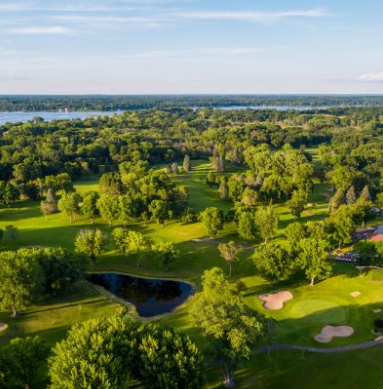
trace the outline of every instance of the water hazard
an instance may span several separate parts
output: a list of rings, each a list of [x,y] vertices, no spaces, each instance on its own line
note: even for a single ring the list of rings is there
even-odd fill
[[[116,296],[133,304],[136,308],[139,315],[143,317],[151,317],[157,315],[171,312],[177,307],[186,301],[194,292],[193,286],[187,283],[178,281],[155,279],[136,277],[121,274],[111,273],[88,273],[85,277],[89,282],[102,287]]]

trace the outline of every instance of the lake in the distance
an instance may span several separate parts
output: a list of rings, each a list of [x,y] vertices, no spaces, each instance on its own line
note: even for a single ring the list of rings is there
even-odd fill
[[[150,317],[171,312],[177,307],[184,303],[194,292],[193,286],[185,282],[159,279],[155,279],[136,277],[114,273],[87,273],[86,280],[94,284],[102,287],[114,295],[133,304],[136,308],[138,313],[141,317]]]
[[[95,117],[108,115],[109,116],[119,112],[103,112],[99,111],[79,112],[76,111],[72,112],[48,112],[42,111],[44,112],[0,112],[0,124],[11,123],[26,122],[31,120],[35,117],[42,117],[46,121],[60,120],[83,119],[81,120],[91,117]]]
[[[124,111],[114,112],[100,111],[80,112],[76,111],[72,112],[50,112],[46,111],[38,112],[0,112],[0,125],[7,123],[7,122],[11,123],[26,122],[31,120],[35,117],[42,117],[45,121],[62,120],[81,119],[83,120],[90,117],[93,117],[117,114],[121,113]],[[337,106],[329,107],[321,107],[299,106],[230,106],[226,107],[214,107],[214,109],[229,110],[243,110],[247,109],[258,110],[273,110],[284,111],[293,110],[297,111],[316,110],[323,110],[336,107]],[[193,107],[189,109],[196,110],[203,107]]]

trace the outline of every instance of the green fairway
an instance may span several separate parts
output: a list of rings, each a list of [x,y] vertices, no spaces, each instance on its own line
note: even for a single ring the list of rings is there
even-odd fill
[[[349,338],[335,338],[330,344],[318,345],[323,348],[351,344],[375,339],[371,332],[374,319],[378,317],[372,310],[383,309],[383,283],[372,282],[368,273],[358,276],[358,272],[347,266],[335,266],[332,277],[309,287],[307,280],[299,276],[272,286],[256,273],[256,268],[251,258],[252,250],[244,250],[239,265],[233,268],[232,282],[240,281],[244,286],[240,293],[248,307],[278,319],[277,343],[318,346],[314,338],[324,325],[350,325],[356,332]],[[379,388],[378,382],[383,380],[383,369],[378,368],[377,360],[382,358],[381,346],[372,349],[333,355],[312,355],[294,351],[273,352],[271,356],[255,355],[237,373],[238,388],[246,388],[337,389]],[[200,222],[186,225],[173,221],[167,221],[163,227],[156,224],[131,223],[126,228],[150,235],[153,239],[172,242],[181,254],[181,259],[167,270],[158,266],[154,260],[148,259],[138,270],[134,259],[123,260],[110,242],[105,253],[90,267],[90,271],[116,271],[130,274],[166,277],[191,280],[198,285],[202,272],[215,266],[222,267],[228,274],[228,266],[219,255],[217,244],[208,241],[196,242],[192,240],[207,238],[207,232]],[[9,312],[0,312],[0,322],[9,324],[9,328],[0,334],[0,342],[4,342],[15,336],[38,334],[52,345],[63,338],[71,325],[93,317],[101,317],[113,314],[120,306],[101,296],[83,282],[73,292],[56,298],[45,299],[39,304],[26,310],[18,320],[12,319]],[[9,208],[0,208],[0,229],[12,224],[19,229],[18,237],[13,241],[6,237],[2,241],[3,249],[14,249],[27,246],[62,247],[73,252],[76,234],[83,228],[99,228],[109,236],[112,230],[103,220],[97,219],[93,225],[81,217],[72,224],[60,213],[45,218],[40,211],[38,202],[28,201],[19,201]],[[175,183],[188,187],[190,198],[189,203],[197,212],[214,205],[227,212],[232,206],[231,202],[220,200],[217,188],[205,184],[206,174],[212,169],[207,161],[193,161],[193,169],[191,173],[173,176]],[[329,184],[317,184],[309,199],[311,205],[300,219],[295,219],[283,203],[274,206],[279,217],[279,226],[276,240],[283,240],[283,229],[295,221],[303,222],[321,219],[327,214]],[[155,321],[161,323],[187,333],[203,351],[207,343],[197,329],[193,328],[189,315],[190,300],[171,314]],[[258,298],[259,294],[276,292],[283,290],[291,291],[293,299],[285,304],[283,309],[276,311],[266,310]],[[223,242],[233,239],[254,247],[261,243],[261,238],[248,242],[239,239],[235,233],[235,227],[232,222],[226,226],[216,239]],[[76,183],[77,192],[83,194],[91,190],[98,191],[98,177],[90,177]],[[221,374],[216,368],[207,368],[207,389],[221,388]],[[359,297],[352,297],[351,292],[360,291]]]

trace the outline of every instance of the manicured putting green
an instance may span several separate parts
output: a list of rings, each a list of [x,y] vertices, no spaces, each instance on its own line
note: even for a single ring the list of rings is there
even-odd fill
[[[291,307],[291,315],[296,318],[298,318],[311,323],[318,323],[331,324],[344,322],[347,318],[347,312],[345,308],[333,302],[324,300],[316,299],[310,299],[298,302]]]

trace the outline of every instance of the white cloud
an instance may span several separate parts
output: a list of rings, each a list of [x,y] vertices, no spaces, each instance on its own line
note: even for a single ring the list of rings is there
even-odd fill
[[[261,22],[269,22],[276,21],[287,18],[301,17],[308,18],[317,18],[329,15],[324,10],[320,9],[312,9],[314,10],[300,11],[272,12],[255,12],[249,11],[239,12],[217,11],[197,11],[177,12],[172,14],[175,16],[181,18],[203,20],[222,20],[220,21],[229,20],[238,21]]]
[[[45,27],[35,26],[30,26],[26,27],[19,27],[6,30],[9,33],[27,35],[74,35],[74,30],[65,27],[57,26],[49,26]]]
[[[383,82],[383,72],[379,73],[370,73],[362,75],[356,79],[359,81],[366,82]]]
[[[34,6],[30,3],[18,3],[14,2],[16,3],[0,3],[0,11],[11,11],[9,12],[25,11],[26,9],[30,9],[31,6]]]
[[[135,17],[107,16],[94,16],[78,15],[74,14],[72,15],[59,15],[54,17],[54,19],[66,22],[84,24],[82,23],[92,24],[98,26],[102,26],[99,24],[111,24],[118,23],[125,24],[130,25],[128,24],[150,27],[156,27],[162,24],[154,18],[140,17]]]
[[[233,48],[207,48],[199,50],[199,53],[205,55],[209,55],[232,56],[251,55],[258,54],[268,52],[268,51],[281,50],[285,49],[287,47],[271,48],[264,48],[242,47],[235,47]]]

